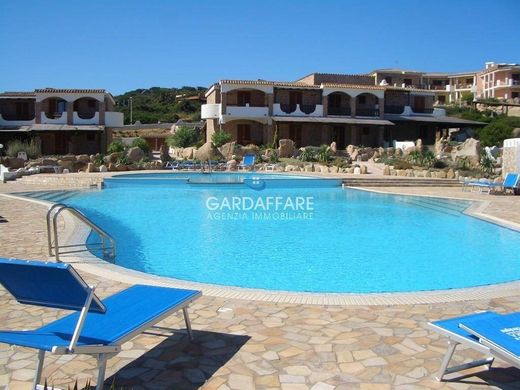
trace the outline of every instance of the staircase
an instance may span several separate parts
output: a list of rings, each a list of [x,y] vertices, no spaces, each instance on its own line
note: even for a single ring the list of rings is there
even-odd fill
[[[459,181],[452,179],[419,178],[396,177],[382,178],[366,178],[361,177],[357,178],[344,178],[342,184],[346,187],[459,187],[462,185]]]

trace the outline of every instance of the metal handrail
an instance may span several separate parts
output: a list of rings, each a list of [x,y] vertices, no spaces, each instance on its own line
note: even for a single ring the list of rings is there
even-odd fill
[[[52,235],[54,235],[54,255],[58,263],[59,261],[59,244],[58,235],[57,218],[62,211],[67,210],[73,215],[92,229],[100,236],[103,255],[113,259],[116,254],[116,243],[112,236],[110,235],[97,225],[86,217],[83,213],[73,207],[59,203],[51,206],[46,214],[47,225],[48,247],[49,255],[53,255],[52,251],[53,245]],[[110,240],[111,248],[111,253],[107,254],[106,239]],[[51,228],[51,214],[52,216],[52,231]],[[51,213],[55,210],[54,215]]]

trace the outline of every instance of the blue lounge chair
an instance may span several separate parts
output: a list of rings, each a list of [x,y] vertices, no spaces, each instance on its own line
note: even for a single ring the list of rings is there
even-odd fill
[[[249,168],[253,169],[254,167],[256,156],[257,155],[251,154],[245,154],[243,158],[241,163],[237,165],[238,169],[244,169]]]
[[[436,377],[438,381],[443,380],[445,375],[470,368],[486,365],[490,368],[495,357],[499,358],[520,368],[520,313],[502,315],[490,311],[428,323],[430,329],[448,338],[449,347]],[[484,359],[448,368],[451,359],[458,345],[463,345],[489,356]]]
[[[499,183],[491,182],[479,181],[475,181],[465,182],[463,185],[463,189],[469,187],[472,189],[478,189],[480,193],[484,191],[482,190],[487,190],[488,195],[492,190],[495,190],[501,188],[504,192],[509,189],[513,190],[518,187],[520,180],[520,175],[516,173],[507,173],[505,178],[503,182]]]
[[[198,291],[140,285],[133,286],[101,301],[94,293],[95,287],[89,286],[73,268],[70,264],[17,260],[0,258],[0,282],[14,297],[19,303],[78,311],[35,330],[15,331],[0,331],[0,342],[39,350],[33,389],[40,382],[45,352],[56,354],[86,354],[96,356],[98,363],[98,373],[96,389],[102,390],[107,360],[121,351],[121,345],[182,308],[189,337],[193,339],[187,309],[188,305],[202,294]]]

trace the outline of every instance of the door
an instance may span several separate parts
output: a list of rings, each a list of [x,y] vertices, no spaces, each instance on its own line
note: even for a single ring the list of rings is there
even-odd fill
[[[251,102],[251,93],[248,91],[238,91],[237,94],[237,105],[240,106],[246,106],[248,103],[250,106]]]
[[[247,145],[251,143],[252,142],[251,137],[251,126],[248,124],[241,124],[237,125],[237,142],[242,145]]]
[[[423,113],[425,109],[425,97],[423,96],[415,96],[414,99],[414,106],[413,111],[417,112],[418,113]]]
[[[291,124],[289,128],[289,138],[295,142],[297,148],[301,146],[302,134],[302,125],[298,124]]]
[[[299,104],[300,106],[302,103],[302,92],[298,91],[291,91],[290,94],[289,99],[290,97],[290,104],[293,105]]]

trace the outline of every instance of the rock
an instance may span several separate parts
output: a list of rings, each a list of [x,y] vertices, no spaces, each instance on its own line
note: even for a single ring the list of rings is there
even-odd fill
[[[385,150],[386,154],[389,154],[387,155],[391,156],[395,154],[395,148],[391,147],[389,147]]]
[[[369,153],[362,153],[362,154],[358,156],[360,160],[361,161],[365,162],[369,160],[370,156]]]
[[[114,152],[104,157],[104,159],[103,159],[106,164],[114,163],[121,157],[122,153],[118,152]]]
[[[162,144],[160,148],[160,158],[161,162],[165,163],[171,160],[171,157],[169,153],[169,148],[166,144]]]
[[[224,144],[219,148],[218,148],[220,152],[226,160],[230,160],[235,153],[236,142],[235,141]]]
[[[332,142],[330,145],[330,148],[331,154],[335,155],[337,152],[337,146],[336,142]]]
[[[72,162],[76,161],[76,156],[72,154],[67,154],[69,155],[65,155],[61,157],[61,160],[66,161],[72,161]]]
[[[144,151],[141,148],[137,147],[132,147],[127,150],[126,156],[127,155],[128,163],[135,163],[140,161],[144,159],[145,155]]]
[[[446,176],[447,179],[454,179],[455,177],[455,173],[453,169],[451,168],[450,168],[447,173]]]
[[[352,161],[357,161],[357,158],[359,154],[359,152],[356,148],[356,150],[353,150],[352,153],[349,153],[350,157],[351,157]]]
[[[233,159],[231,160],[229,160],[226,165],[227,165],[227,170],[232,171],[238,170],[237,169],[237,161]]]
[[[333,166],[331,167],[330,168],[330,173],[337,173],[339,172],[339,168],[337,166]]]
[[[55,158],[43,158],[41,164],[42,165],[58,166],[58,160]],[[75,161],[75,157],[74,156],[74,160],[71,161]]]
[[[8,167],[12,169],[16,169],[23,168],[25,164],[25,160],[24,160],[20,158],[13,157],[9,157],[5,159],[6,165]]]
[[[221,152],[215,147],[211,141],[207,142],[203,145],[195,152],[194,157],[199,160],[204,161],[212,160],[212,161],[216,160],[220,160],[224,158]]]
[[[106,166],[105,165],[101,165],[99,168],[99,172],[107,172],[108,170]]]
[[[439,171],[436,173],[436,177],[439,178],[443,178],[443,179],[447,178],[447,173],[444,171]]]
[[[512,133],[511,138],[520,138],[520,128],[517,128],[513,129]]]
[[[402,156],[403,154],[403,152],[401,148],[397,148],[396,150],[395,148],[395,156]]]
[[[126,165],[117,163],[118,164],[111,163],[110,165],[109,163],[108,169],[111,171],[126,171]]]
[[[185,159],[193,159],[194,153],[195,152],[195,148],[193,147],[189,147],[182,149],[182,152],[181,157]]]
[[[355,169],[354,167],[349,167],[346,172],[350,174],[353,174]]]
[[[416,150],[421,151],[423,147],[423,144],[422,139],[417,139],[415,143],[415,146]]]
[[[292,157],[295,147],[294,141],[290,139],[280,139],[279,141],[278,154],[279,157],[284,158]]]
[[[432,177],[432,175],[430,171],[426,171],[424,177],[428,177],[426,178],[431,177]]]
[[[95,172],[97,171],[96,167],[94,163],[90,163],[90,161],[87,165],[87,167],[86,172],[91,173]]]
[[[383,175],[388,176],[390,175],[390,167],[387,165],[386,164],[383,170]]]
[[[82,155],[77,155],[76,157],[76,161],[88,164],[89,163],[91,162],[91,159],[89,155],[84,154]]]
[[[357,148],[353,145],[348,145],[346,148],[347,153],[350,155],[352,155],[352,154],[356,149]]]
[[[68,169],[69,171],[73,171],[74,169],[73,167],[75,163],[75,161],[65,160],[60,160],[62,159],[58,160],[58,165],[64,168],[64,169]]]
[[[72,170],[70,171],[77,172],[86,170],[87,166],[90,163],[80,162],[82,161],[77,161],[72,163]],[[68,167],[67,169],[69,169]]]
[[[361,172],[361,174],[368,174],[368,169],[366,165],[362,165],[360,168]]]
[[[307,172],[314,172],[314,167],[311,163],[311,165],[305,165],[304,167],[304,171]]]
[[[409,147],[404,150],[403,155],[404,156],[408,156],[408,155],[416,150],[416,148],[414,145],[413,147]]]
[[[468,157],[469,160],[472,166],[475,167],[479,165],[480,159],[481,150],[480,143],[477,139],[469,138],[466,141],[452,150],[452,158],[455,162],[459,157]]]

